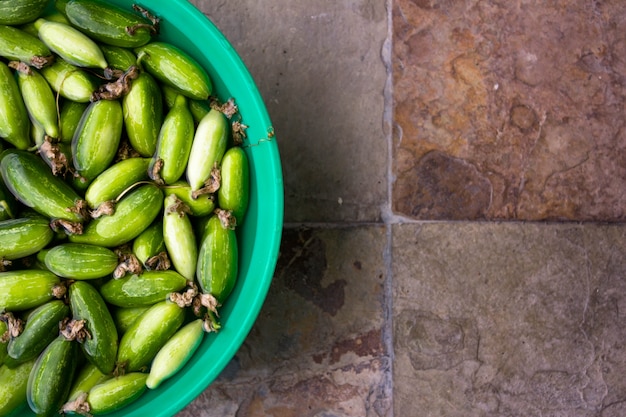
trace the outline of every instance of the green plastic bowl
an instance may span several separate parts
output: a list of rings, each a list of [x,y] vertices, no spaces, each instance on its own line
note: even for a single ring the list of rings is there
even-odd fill
[[[272,126],[263,101],[249,72],[236,52],[221,32],[193,5],[185,0],[109,0],[115,4],[129,7],[133,4],[140,4],[161,18],[161,32],[157,39],[172,43],[189,53],[206,69],[213,82],[216,95],[222,100],[234,98],[239,108],[243,123],[248,126],[244,146],[250,162],[250,202],[244,223],[238,230],[240,263],[238,281],[232,293],[220,311],[221,329],[218,333],[206,334],[203,342],[187,365],[174,376],[164,382],[156,390],[148,390],[132,404],[106,416],[143,417],[172,416],[182,409],[207,388],[234,356],[244,341],[255,321],[266,298],[276,265],[283,224],[283,180],[279,153]],[[17,415],[35,415],[26,409]]]

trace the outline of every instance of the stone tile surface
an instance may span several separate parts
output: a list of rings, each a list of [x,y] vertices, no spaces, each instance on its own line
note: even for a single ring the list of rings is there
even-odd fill
[[[391,417],[391,361],[384,337],[385,329],[384,306],[387,302],[384,291],[385,269],[382,255],[386,244],[386,232],[383,226],[332,229],[290,229],[285,231],[278,267],[267,300],[253,329],[234,359],[216,381],[185,409],[179,413],[179,417],[247,416],[296,417],[332,416],[343,417]]]
[[[503,1],[393,0],[393,110],[395,127],[393,136],[393,207],[396,212],[417,219],[456,220],[460,219],[585,220],[621,221],[625,219],[626,195],[622,191],[626,183],[626,138],[623,119],[625,99],[624,80],[626,73],[624,50],[626,43],[622,28],[626,19],[626,4],[621,1]]]
[[[236,49],[257,83],[273,123],[281,154],[284,173],[285,197],[285,222],[376,221],[380,216],[380,208],[386,199],[387,142],[383,131],[384,91],[387,75],[381,59],[381,51],[387,35],[387,15],[384,1],[366,0],[344,1],[319,0],[294,2],[287,0],[264,0],[249,2],[193,0],[194,4],[216,24]]]
[[[626,230],[625,226],[495,223],[432,224],[393,226],[394,282],[393,286],[394,368],[394,411],[396,416],[494,417],[541,416],[595,417],[623,416],[625,412],[626,385],[623,376],[626,371],[624,311],[626,300]]]

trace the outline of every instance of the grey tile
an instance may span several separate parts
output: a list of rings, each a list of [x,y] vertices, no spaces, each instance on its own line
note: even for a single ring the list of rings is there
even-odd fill
[[[218,26],[240,54],[258,85],[273,123],[283,163],[285,191],[286,222],[355,221],[371,221],[380,218],[380,208],[386,197],[387,142],[383,133],[384,89],[387,75],[380,53],[387,34],[387,18],[384,1],[339,1],[319,0],[295,2],[284,0],[274,1],[264,0],[242,4],[238,2],[194,0],[194,4]]]
[[[256,323],[241,349],[218,379],[182,412],[178,417],[241,416],[340,416],[345,417],[390,416],[391,406],[390,375],[391,365],[385,341],[384,289],[385,267],[383,257],[386,240],[385,228],[380,226],[350,228],[285,230],[278,267],[266,302]]]
[[[626,299],[626,227],[618,225],[456,223],[395,226],[393,239],[394,267],[394,412],[401,416],[608,416],[621,415],[626,386],[622,377],[626,369],[623,347],[626,331],[623,324]]]

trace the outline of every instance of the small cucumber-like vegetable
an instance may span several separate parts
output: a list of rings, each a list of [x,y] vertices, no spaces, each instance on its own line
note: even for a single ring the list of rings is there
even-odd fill
[[[125,72],[134,65],[136,65],[137,59],[136,55],[130,50],[123,47],[114,46],[108,45],[99,45],[108,63],[110,68],[121,71]]]
[[[31,140],[34,142],[37,148],[40,148],[44,143],[46,139],[46,133],[42,125],[35,121],[29,113],[29,118],[31,122],[30,135]]]
[[[174,303],[163,301],[152,306],[140,317],[136,320],[121,338],[118,351],[118,364],[127,372],[133,372],[138,371],[148,366],[162,347],[173,335],[183,323],[185,315],[185,310]]]
[[[166,196],[175,195],[190,209],[192,215],[198,217],[207,216],[213,213],[216,207],[214,199],[211,194],[201,194],[195,198],[192,196],[193,192],[190,185],[185,180],[180,180],[170,185],[162,188]]]
[[[100,290],[103,298],[110,304],[120,307],[133,307],[148,306],[167,299],[167,297],[170,293],[179,291],[186,287],[187,281],[182,275],[175,271],[171,270],[163,271],[145,271],[141,274],[136,274],[128,275],[119,279],[112,279],[103,284]]]
[[[149,42],[155,29],[147,19],[126,9],[102,1],[86,0],[57,0],[57,6],[67,17],[72,24],[90,37],[100,42],[115,46],[132,48],[141,46]]]
[[[19,70],[17,72],[18,85],[28,113],[31,119],[42,127],[46,135],[55,139],[60,137],[60,132],[57,111],[57,102],[51,87],[44,77],[36,69],[31,69],[27,72]]]
[[[59,323],[64,319],[70,315],[70,308],[61,300],[52,300],[40,306],[30,313],[27,320],[23,331],[19,336],[12,338],[8,344],[7,351],[10,358],[16,363],[20,363],[37,358],[46,347],[50,343],[59,335]]]
[[[0,174],[0,220],[6,220],[11,219],[16,217],[18,213],[18,208],[17,201],[15,198],[7,188]],[[0,145],[0,150],[2,147]]]
[[[4,365],[8,355],[7,349],[9,340],[8,327],[5,321],[0,321],[0,366]]]
[[[154,41],[135,49],[135,51],[143,67],[160,81],[176,90],[180,93],[192,99],[203,100],[207,100],[212,92],[212,83],[207,73],[197,61],[188,54],[179,48],[169,43]]]
[[[122,106],[118,100],[100,100],[89,104],[82,117],[72,140],[72,146],[73,164],[79,175],[90,181],[94,179],[102,172],[110,166],[117,152],[121,138],[123,127],[123,121]]]
[[[218,110],[212,109],[201,121],[197,127],[194,137],[186,172],[187,180],[191,187],[192,191],[196,191],[202,187],[204,183],[210,176],[211,172],[215,165],[220,163],[227,147],[229,128],[225,115]]]
[[[32,144],[29,136],[30,126],[30,120],[17,83],[12,72],[6,64],[0,61],[0,137],[19,149],[27,149]]]
[[[143,232],[155,219],[161,211],[163,202],[163,195],[160,189],[152,184],[145,184],[131,191],[117,203],[114,214],[100,217],[89,222],[81,235],[76,234],[68,236],[70,241],[76,243],[86,243],[109,247],[115,247],[129,242]]]
[[[217,192],[217,201],[220,208],[226,210],[230,210],[236,219],[237,225],[243,223],[244,216],[248,206],[249,198],[250,179],[248,158],[245,152],[241,147],[236,146],[228,149],[223,156],[221,163],[221,182],[220,187]]]
[[[77,363],[77,343],[66,339],[62,336],[57,336],[45,349],[37,359],[28,378],[27,391],[27,401],[32,411],[39,416],[51,416],[58,413],[68,395],[72,379]]]
[[[60,120],[60,140],[65,143],[71,143],[73,137],[79,125],[80,120],[88,105],[88,103],[82,103],[70,100],[64,100],[61,109],[59,118]]]
[[[91,413],[98,415],[112,412],[118,410],[137,399],[146,389],[146,380],[148,376],[146,373],[136,372],[131,372],[124,375],[109,379],[93,387],[89,392],[87,397],[87,401]]]
[[[66,24],[71,24],[64,15],[59,12],[55,11],[47,12],[45,10],[43,15],[37,17],[42,17],[46,19],[46,20],[58,22]],[[38,38],[38,31],[35,25],[36,19],[19,26],[20,29]]]
[[[193,225],[197,240],[200,246],[204,239],[206,232],[208,222],[214,215],[214,213],[206,216],[198,217],[193,217]]]
[[[118,256],[110,249],[100,246],[87,244],[71,243],[64,243],[55,246],[48,250],[44,259],[46,267],[52,272],[61,277],[70,279],[83,280],[90,280],[105,277],[113,272],[118,264]]]
[[[171,377],[185,365],[197,349],[203,339],[204,332],[204,323],[202,319],[197,319],[187,324],[174,334],[159,351],[152,362],[150,372],[146,382],[147,387],[151,389],[157,388],[163,381]]]
[[[195,128],[193,117],[187,105],[187,100],[184,96],[179,95],[176,100],[175,104],[168,112],[164,120],[158,136],[156,151],[151,161],[149,172],[153,180],[161,179],[166,184],[172,184],[178,180],[185,172],[192,143],[194,138]],[[158,163],[159,170],[154,166]]]
[[[83,195],[90,184],[91,184],[92,180],[90,180],[82,176],[78,175],[77,175],[68,180],[70,181],[69,182],[74,189],[82,195]],[[70,146],[70,156],[71,154],[71,144]]]
[[[62,23],[39,18],[35,22],[35,27],[38,31],[38,36],[49,49],[71,64],[81,67],[105,69],[108,65],[100,48],[93,40],[72,26]]]
[[[183,209],[184,205],[175,195],[169,195],[164,200],[163,233],[165,245],[171,261],[175,269],[189,281],[193,281],[195,276],[198,253],[196,240],[193,228],[190,219]]]
[[[190,110],[193,116],[195,124],[198,124],[211,109],[208,100],[190,100],[189,105]]]
[[[157,82],[151,74],[143,72],[132,82],[130,91],[122,98],[124,124],[130,144],[141,156],[148,157],[152,157],[155,151],[159,133],[163,120],[163,101],[161,91]]]
[[[41,73],[50,84],[54,91],[58,93],[63,97],[76,102],[85,103],[90,102],[92,95],[98,88],[96,84],[89,74],[83,69],[77,67],[62,59],[57,57],[52,64],[42,68]]]
[[[218,216],[214,216],[209,219],[206,227],[204,237],[199,251],[196,278],[203,292],[213,295],[222,304],[231,292],[236,282],[238,270],[238,252],[237,239],[235,231],[223,226]]]
[[[170,109],[175,106],[174,105],[176,100],[176,98],[182,94],[172,87],[168,86],[170,85],[161,84],[161,88],[163,95],[164,103],[167,108]]]
[[[211,109],[211,107],[208,100],[196,100],[192,99],[188,101],[189,109],[193,117],[195,124],[199,123],[202,119]],[[167,85],[161,85],[163,93],[164,101],[165,105],[169,108],[173,107],[176,100],[176,97],[180,95],[178,91],[171,87]]]
[[[142,264],[147,267],[146,261],[166,250],[163,235],[163,227],[161,221],[156,221],[135,238],[133,242],[133,253]]]
[[[39,17],[43,12],[48,4],[48,0],[4,0],[0,2],[0,24],[11,25],[18,25],[32,21]]]
[[[149,158],[132,157],[118,162],[112,165],[94,179],[85,192],[85,199],[91,208],[96,208],[101,204],[107,201],[115,200],[124,191],[137,182],[148,179],[148,172]]]
[[[0,25],[0,56],[12,61],[20,61],[36,68],[40,68],[51,63],[54,58],[50,50],[40,39],[17,27],[5,25]]]
[[[138,318],[151,306],[141,306],[139,307],[118,307],[113,309],[112,314],[115,323],[118,331],[118,335],[123,335],[134,322]]]
[[[69,288],[70,307],[75,320],[85,320],[85,325],[89,335],[80,345],[88,360],[97,366],[103,373],[108,374],[114,370],[118,346],[118,337],[117,330],[109,309],[99,292],[94,286],[84,281],[75,281]]]
[[[47,270],[47,268],[45,265],[45,256],[47,253],[49,249],[45,248],[37,252],[34,265],[31,267],[34,269]]]
[[[25,403],[27,399],[26,394],[29,376],[35,363],[35,358],[10,369],[7,365],[0,366],[0,415],[5,417],[9,415],[20,406]]]
[[[112,376],[105,374],[96,366],[90,362],[86,362],[78,371],[75,377],[68,395],[68,401],[74,401],[83,393],[88,393],[94,386],[111,378]]]
[[[45,13],[40,17],[42,17],[47,20],[51,21],[58,22],[70,25],[71,24],[64,14],[60,13],[59,11],[51,10],[49,11],[45,11]],[[30,22],[34,27],[35,20],[31,22]]]
[[[32,269],[34,270],[20,270],[0,272],[0,310],[15,311],[22,311],[37,307],[54,298],[56,289],[60,286],[60,278],[49,271]]]
[[[83,217],[76,208],[82,201],[76,192],[60,178],[53,175],[50,169],[41,158],[29,152],[18,150],[7,150],[1,155],[0,166],[0,172],[5,183],[11,192],[22,204],[32,208],[39,213],[50,218],[63,219],[73,222],[83,222]]]
[[[38,216],[36,217],[30,217],[6,220],[0,221],[0,257],[9,260],[13,260],[25,257],[36,253],[50,243],[54,237],[54,233],[50,227],[48,219]]]

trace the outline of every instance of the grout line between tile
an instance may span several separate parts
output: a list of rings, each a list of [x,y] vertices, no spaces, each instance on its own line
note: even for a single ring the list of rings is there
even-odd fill
[[[387,200],[381,214],[386,230],[386,242],[383,256],[385,272],[383,307],[383,319],[382,340],[388,359],[388,366],[383,377],[383,387],[388,417],[394,417],[394,361],[395,356],[393,338],[393,224],[393,216],[389,216],[392,212],[393,156],[393,74],[392,60],[393,28],[392,24],[393,0],[386,0],[387,20],[387,35],[381,51],[381,58],[386,70],[386,81],[384,89],[383,131],[387,144],[387,168],[386,172],[387,182]]]
[[[625,226],[626,222],[620,221],[578,220],[519,220],[497,219],[470,219],[464,220],[446,219],[438,220],[410,219],[395,215],[389,215],[384,211],[387,207],[383,207],[382,215],[383,215],[382,221],[354,221],[312,222],[288,222],[282,224],[284,229],[312,228],[323,229],[334,229],[349,228],[367,226],[392,226],[405,224],[422,225],[436,224],[451,225],[457,224],[460,225],[466,224],[487,225],[522,225],[526,224],[543,226],[547,227],[552,226],[577,226],[589,225],[604,226]]]

